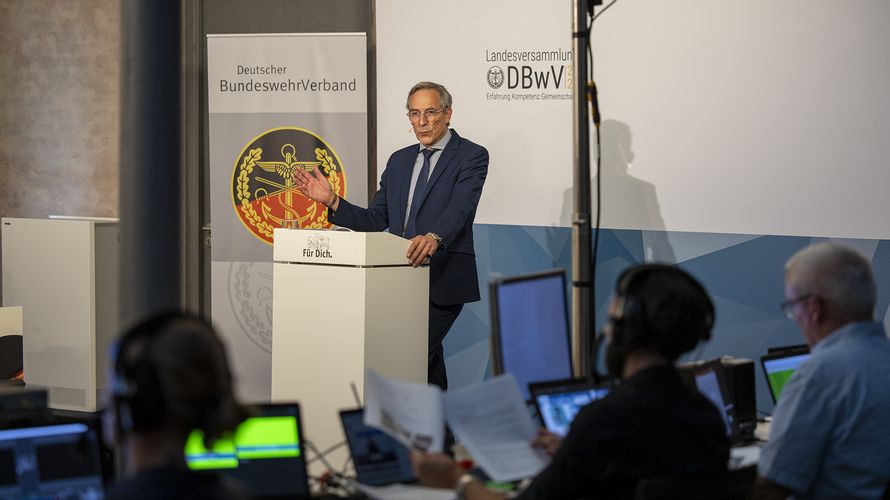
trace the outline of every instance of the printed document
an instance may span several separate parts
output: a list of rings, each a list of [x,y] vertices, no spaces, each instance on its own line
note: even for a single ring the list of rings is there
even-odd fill
[[[516,382],[512,375],[506,374],[477,384],[446,393],[443,397],[446,419],[456,438],[466,449],[480,467],[495,481],[511,481],[534,476],[548,464],[548,458],[544,453],[531,447],[530,443],[537,434],[537,428],[520,393]]]
[[[449,424],[458,442],[463,445],[478,465],[495,481],[511,481],[534,476],[547,465],[549,459],[544,453],[531,447],[530,443],[537,434],[537,428],[531,417],[513,376],[508,374],[443,394],[438,387],[389,379],[369,370],[366,377],[366,396],[365,423],[387,433],[410,449],[428,452],[442,452],[445,420]]]
[[[387,378],[368,369],[366,374],[364,423],[385,432],[410,449],[427,452],[442,452],[444,439],[444,416],[442,405],[441,390],[434,386],[405,382]]]

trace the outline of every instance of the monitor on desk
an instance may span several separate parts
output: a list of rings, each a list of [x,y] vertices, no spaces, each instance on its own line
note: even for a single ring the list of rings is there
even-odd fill
[[[68,423],[36,426],[25,426],[0,430],[0,498],[91,498],[100,499],[104,497],[103,480],[98,437],[94,429],[82,423]]]
[[[218,440],[209,451],[203,444],[203,434],[199,431],[193,431],[187,441],[185,451],[186,463],[191,470],[215,471],[227,476],[241,484],[254,498],[309,498],[308,476],[299,405],[295,403],[259,405],[256,409],[256,415],[242,422],[230,437]]]
[[[567,379],[572,376],[570,337],[566,291],[565,271],[560,269],[543,272],[492,280],[490,287],[490,294],[492,329],[492,357],[494,374],[511,373],[515,378],[525,399],[530,399],[528,383]]]
[[[809,358],[810,354],[808,349],[798,349],[782,351],[761,357],[761,364],[765,373],[773,402],[777,403],[782,392],[788,381],[796,370],[798,366]]]
[[[692,369],[693,375],[696,386],[700,392],[714,404],[720,413],[726,428],[726,433],[729,438],[737,441],[739,436],[733,401],[725,380],[724,368],[720,359],[718,358],[696,365]]]

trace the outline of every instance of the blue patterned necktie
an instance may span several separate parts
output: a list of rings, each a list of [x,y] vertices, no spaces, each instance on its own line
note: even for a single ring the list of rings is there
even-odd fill
[[[414,188],[411,205],[405,229],[405,237],[410,239],[417,235],[416,224],[416,214],[418,210],[425,193],[431,165],[430,162],[431,156],[437,151],[434,149],[424,149],[422,152],[424,157],[422,166]]]

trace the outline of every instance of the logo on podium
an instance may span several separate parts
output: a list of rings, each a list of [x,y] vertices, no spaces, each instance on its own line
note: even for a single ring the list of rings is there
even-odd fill
[[[302,251],[303,256],[309,258],[325,258],[329,259],[333,258],[330,241],[329,237],[319,234],[314,234],[307,239],[306,247]]]
[[[298,168],[310,173],[317,169],[326,177],[335,193],[342,197],[346,196],[346,176],[338,156],[332,147],[321,137],[310,131],[295,127],[280,127],[265,131],[244,147],[235,162],[231,187],[233,207],[239,219],[254,236],[268,244],[273,244],[273,232],[275,228],[296,228],[327,229],[332,225],[327,221],[327,207],[304,196],[297,190],[293,177]]]

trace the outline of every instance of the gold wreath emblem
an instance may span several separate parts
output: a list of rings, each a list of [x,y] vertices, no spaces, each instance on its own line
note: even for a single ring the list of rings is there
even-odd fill
[[[326,176],[334,192],[345,197],[345,176],[338,158],[321,138],[305,130],[286,127],[268,131],[251,142],[238,163],[234,185],[235,209],[243,223],[254,235],[268,244],[272,244],[273,232],[276,227],[295,227],[317,229],[330,227],[326,207],[305,197],[296,188],[293,176],[297,169],[312,171],[317,167]],[[302,132],[311,138],[292,136],[280,148],[281,158],[268,161],[263,161],[263,147],[250,147],[267,135],[279,131],[286,133]],[[297,161],[298,144],[301,140],[305,147],[307,140],[316,145],[320,143],[324,147],[314,147],[315,161]]]

